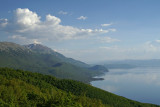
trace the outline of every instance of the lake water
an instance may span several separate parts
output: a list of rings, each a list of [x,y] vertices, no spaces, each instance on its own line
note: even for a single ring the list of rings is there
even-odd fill
[[[160,68],[136,68],[132,69],[110,69],[109,72],[102,76],[99,76],[105,79],[101,81],[94,81],[90,83],[94,86],[105,90],[127,98],[145,103],[149,103],[156,104],[160,105]]]

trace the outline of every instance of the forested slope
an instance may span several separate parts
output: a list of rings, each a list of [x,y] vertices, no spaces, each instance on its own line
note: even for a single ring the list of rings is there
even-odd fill
[[[0,106],[12,106],[10,107],[19,106],[41,106],[46,107],[50,106],[57,107],[55,106],[66,107],[118,107],[156,107],[156,105],[146,104],[141,103],[127,99],[123,97],[119,96],[113,94],[83,83],[72,80],[58,79],[54,77],[40,74],[38,73],[32,73],[27,71],[17,70],[6,68],[0,68]]]

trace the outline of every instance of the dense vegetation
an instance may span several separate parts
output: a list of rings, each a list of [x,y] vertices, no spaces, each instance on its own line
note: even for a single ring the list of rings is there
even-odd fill
[[[55,106],[64,107],[156,107],[156,105],[146,104],[141,103],[124,98],[102,90],[83,83],[72,80],[60,79],[55,78],[55,77],[44,75],[37,73],[32,73],[27,71],[17,70],[6,68],[0,68],[0,106],[11,107],[15,107],[20,106],[24,107],[35,106],[52,107],[50,106],[57,107]]]
[[[0,79],[0,106],[3,107],[15,107],[19,106],[24,107],[32,107],[36,106],[41,107],[49,107],[53,106],[53,107],[57,106],[66,107],[81,107],[85,106],[102,107],[104,106],[101,102],[100,100],[92,99],[88,98],[84,96],[76,96],[70,93],[68,93],[59,89],[55,87],[51,84],[47,83],[45,80],[47,80],[47,76],[45,76],[37,74],[33,74],[28,72],[24,72],[20,70],[6,69],[0,69],[0,74],[1,72]],[[56,80],[56,79],[52,77],[52,78]],[[43,78],[44,80],[40,80]]]
[[[22,46],[14,43],[4,42],[0,42],[0,67],[6,67],[18,69],[27,70],[34,72],[37,72],[49,75],[55,76],[59,78],[64,78],[76,80],[84,82],[89,82],[94,79],[91,77],[104,73],[98,70],[92,70],[84,67],[88,66],[90,66],[82,62],[69,58],[67,58],[61,54],[58,53],[54,51],[47,47],[40,45],[36,44],[35,46],[34,44],[26,46]]]

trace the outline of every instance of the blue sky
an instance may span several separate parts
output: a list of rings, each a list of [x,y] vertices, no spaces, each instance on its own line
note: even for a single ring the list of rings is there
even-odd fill
[[[0,0],[0,41],[9,41],[21,44],[40,43],[45,45],[65,55],[88,63],[92,63],[107,60],[139,59],[159,59],[160,57],[159,52],[160,54],[160,16],[159,12],[160,8],[160,0],[94,0],[30,0]]]

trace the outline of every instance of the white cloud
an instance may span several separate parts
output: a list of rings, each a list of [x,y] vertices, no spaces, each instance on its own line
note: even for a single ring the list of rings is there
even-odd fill
[[[64,11],[59,11],[58,14],[67,15],[69,13]]]
[[[1,29],[7,25],[8,23],[8,19],[0,19],[0,29]]]
[[[22,41],[22,39],[26,40],[26,38],[19,35],[13,35],[8,37],[11,39],[21,39]]]
[[[15,22],[20,25],[25,26],[29,26],[34,25],[40,23],[40,18],[36,13],[31,11],[28,9],[24,9],[18,8],[15,12],[15,15],[14,19],[15,17]]]
[[[58,25],[61,23],[61,20],[58,18],[54,16],[51,16],[49,13],[46,17],[46,23],[44,24],[53,26]]]
[[[120,40],[109,37],[106,36],[106,37],[101,38],[103,37],[99,38],[101,41],[102,42],[106,43],[119,42]]]
[[[160,43],[160,40],[154,40],[158,43]]]
[[[85,16],[81,16],[76,19],[80,20],[86,20],[88,18]]]
[[[18,40],[20,44],[25,44],[23,43],[28,44],[33,43],[37,44],[41,44],[41,42],[40,42],[36,39],[27,39],[27,38],[20,35],[14,35],[7,37],[12,40]]]
[[[149,51],[152,52],[159,52],[160,50],[160,40],[155,40],[153,41],[147,41],[144,45],[145,48],[148,53]]]
[[[14,16],[12,20],[4,19],[0,19],[0,30],[2,30],[11,34],[12,35],[18,35],[20,36],[16,36],[16,38],[24,40],[25,37],[25,43],[28,39],[28,41],[32,41],[37,40],[38,42],[49,41],[57,41],[73,39],[79,39],[89,37],[94,35],[98,35],[110,32],[114,32],[116,30],[114,29],[110,29],[106,30],[100,29],[81,29],[74,27],[61,25],[61,19],[55,16],[51,15],[50,14],[46,15],[46,19],[45,21],[41,21],[41,17],[36,14],[38,13],[33,12],[26,8],[24,9],[19,8],[14,11]],[[84,16],[79,19],[87,19]],[[13,36],[13,39],[15,39],[15,36]]]
[[[103,44],[103,45],[97,42],[96,43],[96,47],[88,48],[86,50],[86,48],[79,50],[67,50],[71,52],[69,53],[68,54],[65,50],[64,52],[62,51],[60,52],[69,57],[70,57],[83,61],[87,62],[88,63],[98,62],[110,60],[116,60],[133,59],[160,59],[160,54],[159,56],[160,50],[160,44],[155,42],[156,41],[151,41],[153,42],[148,42],[140,44],[132,45],[134,46],[130,46],[124,45],[126,46],[120,46],[119,43],[113,44]],[[108,43],[108,40],[107,41]]]
[[[110,31],[115,32],[117,30],[115,29],[109,29]]]
[[[111,26],[113,24],[111,23],[109,24],[101,24],[102,28],[103,27]]]
[[[119,48],[116,46],[103,46],[98,48],[108,50],[115,50]]]

